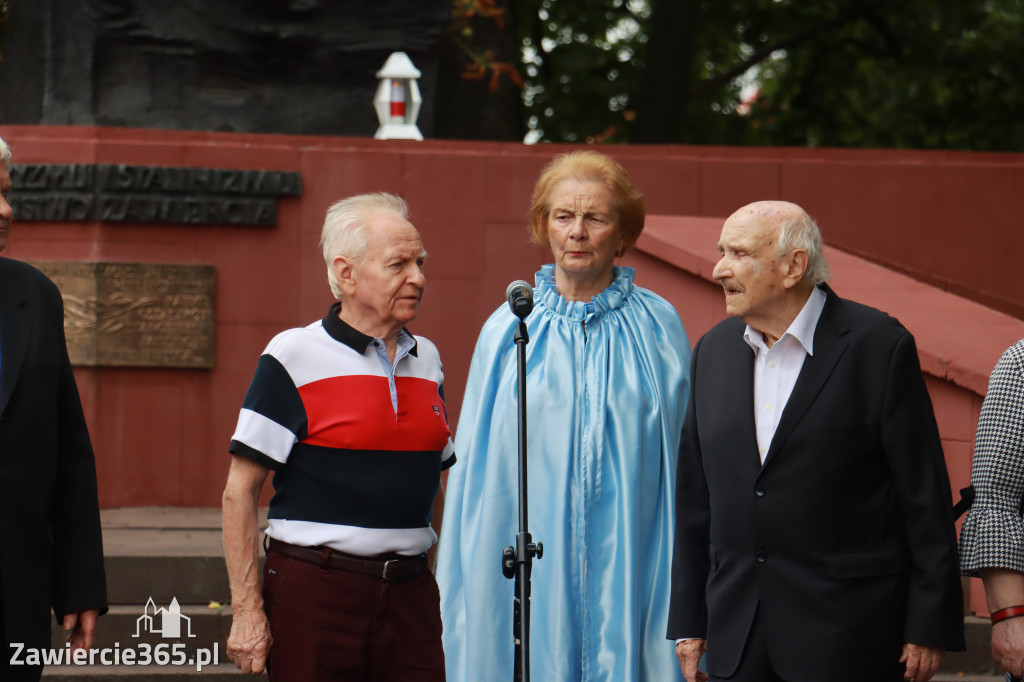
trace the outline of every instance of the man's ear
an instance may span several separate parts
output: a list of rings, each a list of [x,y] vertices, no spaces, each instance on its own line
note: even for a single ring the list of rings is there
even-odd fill
[[[801,249],[797,249],[788,254],[783,265],[784,271],[784,286],[788,289],[794,287],[802,281],[807,270],[809,258],[807,252]]]
[[[335,277],[342,290],[347,290],[354,286],[355,282],[355,270],[351,262],[343,256],[336,256],[332,262],[332,266]]]

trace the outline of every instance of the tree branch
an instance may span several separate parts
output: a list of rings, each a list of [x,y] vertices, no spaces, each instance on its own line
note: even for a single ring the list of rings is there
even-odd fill
[[[690,92],[691,97],[700,95],[724,85],[743,74],[751,68],[768,58],[774,52],[796,46],[819,34],[830,30],[866,15],[872,2],[861,3],[857,2],[855,7],[850,7],[845,11],[832,18],[821,21],[759,50],[738,65],[719,75],[698,82]]]

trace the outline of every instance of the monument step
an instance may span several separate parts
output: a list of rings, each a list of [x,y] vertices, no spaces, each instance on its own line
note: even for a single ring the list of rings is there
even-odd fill
[[[184,556],[161,556],[157,557],[137,556],[106,556],[105,563],[108,585],[108,599],[111,604],[145,604],[151,597],[156,604],[169,604],[175,597],[179,603],[204,604],[214,601],[225,603],[230,602],[230,592],[224,559],[220,557]]]
[[[939,669],[939,673],[953,676],[947,679],[953,680],[968,681],[972,676],[981,676],[977,679],[985,680],[994,675],[995,679],[1004,680],[991,656],[991,624],[989,619],[972,616],[966,616],[965,621],[966,650],[962,652],[948,652]]]
[[[151,597],[158,606],[167,604],[175,597],[180,604],[206,604],[212,601],[229,602],[230,595],[222,545],[221,512],[219,508],[140,507],[101,510],[108,595],[110,604],[145,604]],[[260,510],[261,529],[266,527],[266,508]]]
[[[45,666],[43,678],[68,682],[102,682],[140,677],[168,682],[237,680],[242,674],[226,659],[225,648],[231,622],[230,598],[221,537],[221,513],[219,508],[140,507],[101,510],[105,560],[110,611],[99,620],[93,648],[95,658],[92,665],[62,664]],[[57,652],[65,649],[66,632],[54,623],[50,646]],[[172,614],[180,629],[176,634],[165,627],[165,614]],[[121,661],[120,665],[104,665],[99,657],[105,649],[105,661]],[[133,665],[125,665],[122,659],[129,650]],[[261,509],[261,529],[265,527],[266,509]],[[266,675],[245,677],[256,682],[266,679]]]

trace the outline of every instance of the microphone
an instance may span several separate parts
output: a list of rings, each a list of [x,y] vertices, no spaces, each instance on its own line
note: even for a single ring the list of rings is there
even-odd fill
[[[533,309],[533,288],[529,283],[523,280],[517,280],[510,283],[506,291],[506,297],[509,305],[513,313],[521,319],[525,319]]]

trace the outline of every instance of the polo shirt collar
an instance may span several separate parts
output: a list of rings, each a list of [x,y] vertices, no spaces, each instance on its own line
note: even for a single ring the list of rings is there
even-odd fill
[[[362,333],[345,322],[338,316],[342,305],[339,300],[331,305],[328,313],[324,318],[322,322],[324,329],[333,339],[350,347],[360,354],[364,353],[374,337]],[[417,357],[417,343],[411,333],[404,326],[399,333],[399,340],[401,345],[403,335],[411,342],[410,354]]]

